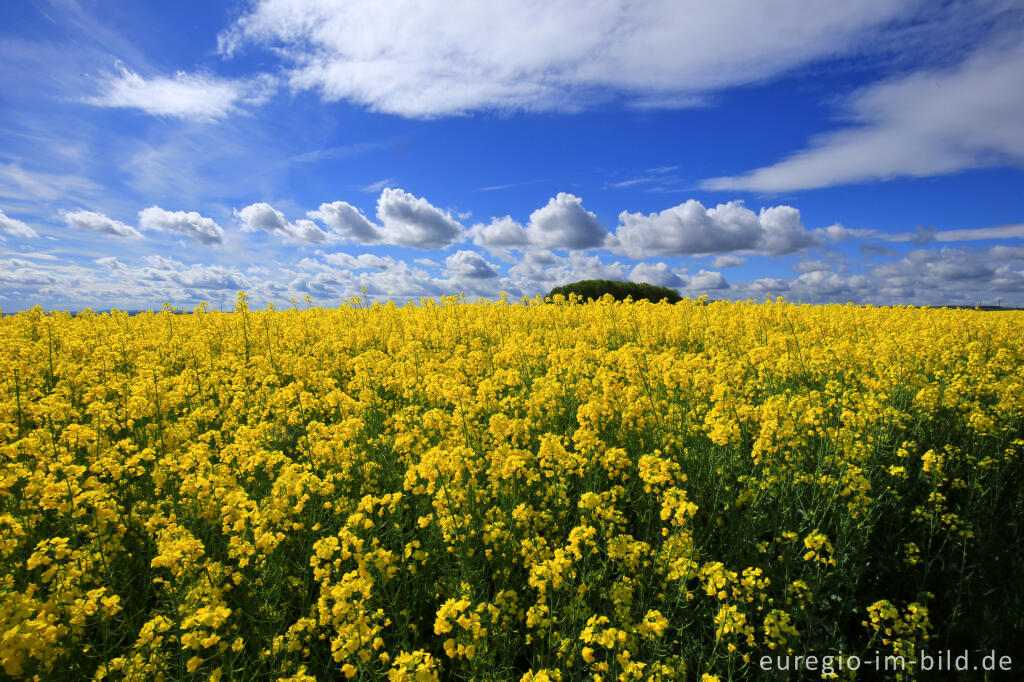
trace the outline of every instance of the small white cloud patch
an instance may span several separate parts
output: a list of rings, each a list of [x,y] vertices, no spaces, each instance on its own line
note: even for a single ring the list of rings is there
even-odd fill
[[[285,236],[300,242],[319,244],[328,242],[332,240],[332,236],[320,229],[312,220],[300,220],[294,223],[287,221],[283,213],[264,202],[258,202],[245,207],[240,210],[236,210],[235,215],[241,221],[243,231],[252,232],[264,231]]]
[[[805,229],[795,208],[784,206],[764,208],[757,214],[743,206],[741,201],[733,201],[708,210],[697,200],[691,200],[660,212],[646,215],[623,211],[620,215],[620,224],[616,231],[617,247],[631,257],[638,259],[653,256],[678,256],[743,251],[774,254],[790,253],[818,243],[819,238]]]
[[[543,207],[534,211],[531,215],[526,231],[531,243],[549,249],[581,250],[603,246],[608,235],[607,231],[600,225],[595,214],[584,209],[581,199],[571,194],[560,192]]]
[[[508,216],[501,218],[493,218],[489,224],[478,223],[472,226],[469,231],[475,244],[484,248],[491,249],[523,248],[529,244],[529,237],[523,225]]]
[[[151,115],[211,121],[223,118],[237,111],[240,103],[259,104],[266,100],[275,87],[275,80],[267,75],[248,81],[220,79],[210,75],[190,74],[180,71],[171,77],[159,76],[148,79],[133,71],[121,66],[118,75],[110,75],[103,81],[100,94],[85,101],[94,106],[137,109]]]
[[[308,217],[319,220],[345,240],[361,244],[371,244],[380,242],[383,238],[380,228],[362,214],[358,209],[344,201],[321,204],[317,210],[308,212]]]
[[[701,187],[712,190],[747,190],[757,192],[776,192],[809,189],[904,176],[924,177],[1009,163],[1020,166],[1024,161],[1024,89],[1020,86],[1024,63],[1024,45],[1019,38],[1009,45],[986,45],[955,67],[942,70],[925,70],[871,85],[855,93],[846,104],[847,114],[857,125],[817,136],[811,146],[777,163],[736,176],[705,179]]]
[[[414,196],[400,189],[387,188],[381,193],[377,205],[377,215],[382,224],[385,240],[390,243],[421,249],[439,249],[448,247],[462,238],[464,230],[462,226],[447,212],[437,208],[423,198]]]
[[[659,263],[639,263],[632,270],[629,275],[629,280],[633,282],[644,283],[648,283],[660,286],[675,288],[684,286],[684,280],[665,263],[657,262]]]
[[[113,219],[103,214],[85,210],[72,211],[62,210],[60,215],[69,227],[91,231],[103,234],[107,234],[123,238],[142,239],[143,237],[136,229],[122,222]]]
[[[498,274],[492,265],[485,260],[480,254],[474,251],[460,250],[448,257],[445,262],[447,273],[454,278],[486,279],[496,278]]]
[[[185,235],[203,244],[218,244],[223,242],[224,231],[216,222],[193,211],[187,212],[183,211],[169,212],[157,206],[152,206],[139,212],[139,228],[143,230],[152,230],[177,233]]]
[[[0,210],[0,233],[8,234],[16,237],[27,238],[36,238],[39,236],[37,232],[27,224],[22,221],[10,217],[5,214],[3,210]]]

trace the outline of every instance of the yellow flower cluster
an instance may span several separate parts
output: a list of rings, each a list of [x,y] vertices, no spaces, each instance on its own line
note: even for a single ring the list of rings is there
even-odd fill
[[[1024,314],[952,310],[687,301],[677,304],[424,300],[419,304],[253,311],[241,294],[235,312],[56,314],[36,309],[0,319],[0,664],[6,678],[87,680],[528,680],[755,679],[760,655],[844,651],[852,655],[878,646],[909,659],[930,635],[997,646],[1019,621],[1000,621],[973,598],[1020,607],[1021,581],[1008,577],[1024,491]]]

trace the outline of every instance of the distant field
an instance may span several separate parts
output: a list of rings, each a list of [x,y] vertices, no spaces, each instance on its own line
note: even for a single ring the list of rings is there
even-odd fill
[[[907,662],[884,676],[914,679],[937,652],[1007,655],[1019,677],[1024,662],[1024,316],[1022,312],[735,303],[520,305],[457,302],[283,311],[249,311],[242,295],[236,312],[71,314],[30,311],[0,318],[0,662],[8,678],[172,680],[460,680],[821,679],[825,658],[841,680],[852,677],[850,660]],[[857,678],[881,676],[864,664]]]

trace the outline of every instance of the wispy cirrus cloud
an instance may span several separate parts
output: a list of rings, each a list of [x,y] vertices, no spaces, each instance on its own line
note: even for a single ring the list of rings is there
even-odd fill
[[[129,239],[143,239],[142,234],[132,227],[122,222],[97,212],[85,210],[70,211],[62,210],[59,215],[69,227]]]
[[[270,48],[286,58],[292,88],[317,91],[328,101],[346,100],[379,111],[411,117],[431,117],[491,109],[531,111],[579,109],[613,95],[641,108],[679,108],[702,104],[701,92],[757,81],[824,57],[843,54],[855,48],[869,32],[910,13],[917,3],[913,0],[865,0],[854,3],[814,3],[752,4],[733,0],[701,4],[682,4],[669,0],[634,3],[618,0],[596,3],[547,3],[500,0],[468,7],[437,0],[407,4],[400,12],[372,0],[259,0],[232,26],[219,35],[219,49],[226,56],[250,44]]]
[[[1024,167],[1024,89],[1019,85],[1024,68],[1024,32],[993,46],[984,46],[953,68],[923,70],[871,85],[851,95],[844,108],[852,125],[815,137],[807,148],[771,165],[738,175],[705,179],[700,185],[707,190],[746,190],[758,192],[778,192],[810,189],[899,177],[924,177],[1005,164]]]
[[[265,101],[277,86],[273,76],[263,75],[247,80],[224,79],[208,74],[191,74],[181,71],[171,76],[159,75],[147,78],[123,66],[119,66],[118,73],[106,75],[102,80],[99,94],[84,101],[98,107],[135,109],[151,115],[206,121],[215,121],[237,112],[245,105],[257,105]]]
[[[4,211],[0,208],[0,233],[22,238],[36,238],[39,236],[37,232],[25,222],[6,215]]]

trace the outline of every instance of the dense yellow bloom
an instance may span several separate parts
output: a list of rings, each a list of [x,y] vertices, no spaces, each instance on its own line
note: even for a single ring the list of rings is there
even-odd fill
[[[130,679],[373,679],[670,680],[691,677],[753,679],[758,656],[828,646],[912,657],[931,636],[964,639],[967,622],[995,643],[1011,629],[968,600],[993,591],[992,603],[1015,603],[1011,550],[1020,512],[991,502],[1019,499],[1024,436],[1024,315],[957,310],[685,301],[679,305],[474,302],[451,298],[404,306],[354,304],[335,309],[251,310],[242,294],[235,312],[64,314],[37,309],[0,319],[0,666],[13,679]]]

